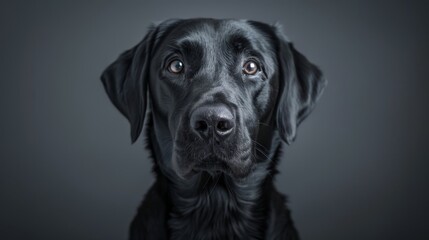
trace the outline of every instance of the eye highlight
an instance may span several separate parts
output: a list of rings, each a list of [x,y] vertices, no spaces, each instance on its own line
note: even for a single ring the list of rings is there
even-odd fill
[[[183,62],[177,59],[173,60],[168,64],[168,71],[175,74],[178,74],[182,72],[184,68],[184,66]]]
[[[260,69],[260,67],[258,63],[254,60],[249,60],[245,62],[243,66],[243,73],[247,75],[255,75]]]

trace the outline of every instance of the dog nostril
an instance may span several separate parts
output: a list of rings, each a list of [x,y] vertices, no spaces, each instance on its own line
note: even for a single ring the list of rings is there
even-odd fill
[[[217,133],[222,135],[229,134],[234,127],[234,122],[226,120],[222,120],[218,122],[217,121],[216,127],[216,131]]]
[[[203,132],[207,130],[208,126],[206,122],[204,121],[197,121],[195,124],[194,129],[198,131]]]
[[[216,126],[218,131],[224,132],[229,130],[230,128],[231,130],[231,127],[229,123],[227,122],[229,121],[220,121],[216,124],[218,125]]]

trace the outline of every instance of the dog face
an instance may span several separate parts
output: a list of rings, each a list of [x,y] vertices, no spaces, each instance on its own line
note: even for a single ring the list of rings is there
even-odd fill
[[[253,21],[237,20],[192,19],[188,20],[170,20],[153,27],[140,44],[121,55],[118,60],[108,67],[102,75],[102,79],[107,92],[113,103],[130,121],[133,142],[138,138],[143,125],[148,92],[151,100],[155,135],[163,156],[160,165],[172,170],[179,177],[186,178],[203,171],[211,173],[223,172],[237,178],[246,177],[258,161],[255,152],[260,143],[261,125],[268,125],[278,132],[282,139],[289,143],[295,138],[297,125],[309,114],[322,91],[326,83],[317,67],[312,64],[289,43],[285,39],[276,27]]]
[[[256,138],[258,123],[267,111],[269,104],[274,105],[274,98],[268,98],[273,92],[271,86],[273,79],[275,61],[272,46],[266,38],[254,28],[242,22],[226,22],[192,20],[178,24],[164,39],[157,47],[151,63],[150,87],[154,103],[160,114],[168,119],[168,128],[173,140],[173,166],[180,175],[184,176],[197,171],[224,171],[241,177],[248,173],[252,165],[252,139]]]

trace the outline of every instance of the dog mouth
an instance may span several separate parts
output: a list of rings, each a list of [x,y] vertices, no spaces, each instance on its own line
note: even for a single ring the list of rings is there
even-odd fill
[[[210,173],[208,174],[213,174],[229,172],[231,171],[227,163],[219,158],[219,157],[215,156],[215,154],[211,153],[206,157],[195,163],[192,170],[195,172],[200,172],[204,171]]]
[[[252,163],[251,154],[243,154],[239,151],[235,151],[234,157],[223,156],[225,154],[220,151],[209,151],[209,153],[206,151],[197,151],[197,153],[193,154],[193,158],[189,158],[189,155],[184,155],[176,152],[174,162],[174,168],[177,174],[184,179],[188,179],[195,175],[203,173],[207,173],[212,176],[215,176],[221,174],[225,174],[231,176],[235,178],[242,178],[247,176],[251,169]]]

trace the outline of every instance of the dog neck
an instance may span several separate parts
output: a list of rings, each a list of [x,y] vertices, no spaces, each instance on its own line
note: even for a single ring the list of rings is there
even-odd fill
[[[168,224],[170,228],[172,239],[227,239],[234,235],[233,239],[262,239],[266,225],[267,200],[262,193],[265,179],[260,176],[253,176],[252,180],[245,180],[238,182],[224,174],[220,174],[213,176],[206,173],[200,173],[192,179],[185,182],[180,182],[175,184],[171,184],[170,192],[172,207]],[[196,231],[195,226],[198,226]]]

